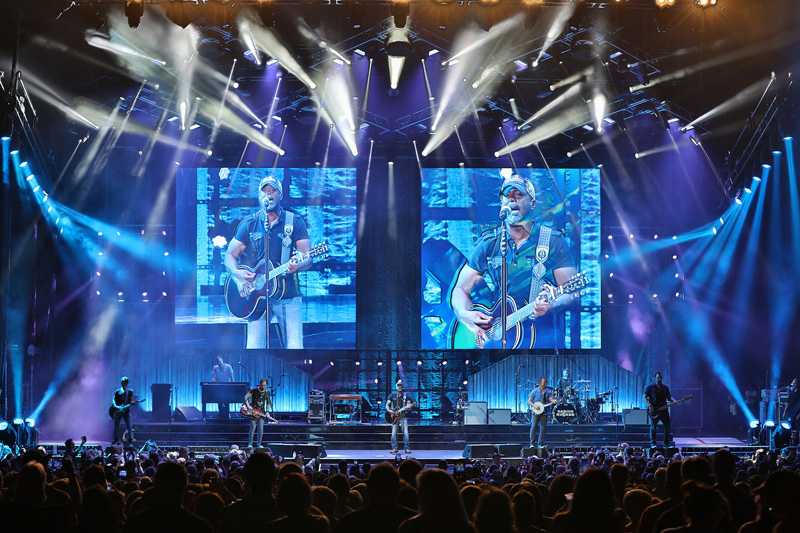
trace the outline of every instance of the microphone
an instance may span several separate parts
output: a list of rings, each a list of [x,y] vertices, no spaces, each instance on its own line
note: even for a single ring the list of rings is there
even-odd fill
[[[512,210],[511,209],[508,205],[505,205],[501,207],[499,215],[499,220],[503,221],[510,215]]]

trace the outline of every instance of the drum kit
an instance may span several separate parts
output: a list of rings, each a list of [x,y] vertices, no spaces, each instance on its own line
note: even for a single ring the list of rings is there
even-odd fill
[[[576,380],[563,387],[555,389],[554,394],[556,402],[550,413],[550,423],[567,424],[596,424],[603,406],[608,403],[613,405],[613,389],[608,391],[591,393],[592,380]]]

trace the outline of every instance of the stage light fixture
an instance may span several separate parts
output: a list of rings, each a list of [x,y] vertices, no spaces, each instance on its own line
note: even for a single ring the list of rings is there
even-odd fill
[[[143,0],[127,0],[125,8],[125,13],[128,21],[129,27],[136,28],[139,26],[144,9]]]
[[[406,24],[410,9],[409,0],[393,0],[391,9],[391,13],[394,20],[394,23],[397,28],[404,28]]]
[[[703,8],[707,8],[716,6],[718,4],[718,0],[695,0],[695,3],[698,7]]]
[[[656,7],[661,8],[667,8],[675,6],[676,0],[655,0],[655,3]]]
[[[791,430],[791,423],[788,421],[784,421],[780,424],[783,429],[787,430]]]
[[[389,33],[385,47],[387,55],[390,78],[390,88],[394,90],[397,89],[404,65],[407,57],[411,56],[413,49],[408,36],[408,32],[407,28],[399,27],[393,27]]]

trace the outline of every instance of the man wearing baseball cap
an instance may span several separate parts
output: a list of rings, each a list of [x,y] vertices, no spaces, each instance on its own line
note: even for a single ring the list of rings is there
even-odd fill
[[[311,263],[310,259],[300,260],[298,253],[309,252],[310,244],[306,223],[300,215],[281,206],[283,195],[283,184],[275,176],[267,175],[260,180],[258,193],[259,209],[242,220],[237,227],[235,236],[229,243],[225,258],[225,265],[242,293],[256,279],[256,272],[239,267],[241,264],[255,269],[265,257],[272,263],[272,268],[288,262],[289,257],[294,257],[296,262],[289,262],[287,273],[278,277],[280,288],[275,297],[269,299],[268,310],[270,315],[265,321],[263,314],[249,317],[247,325],[247,349],[267,348],[267,323],[277,319],[286,349],[303,349],[302,301],[299,290],[297,272],[308,269]],[[267,269],[262,262],[260,269]]]
[[[515,173],[503,178],[499,191],[500,203],[500,219],[508,232],[508,292],[520,308],[532,298],[536,301],[533,314],[536,318],[536,346],[553,347],[563,343],[564,327],[556,333],[555,321],[564,318],[553,316],[552,309],[571,303],[573,296],[566,294],[551,303],[542,298],[551,287],[563,284],[576,273],[574,260],[566,242],[559,233],[535,221],[536,191],[532,182]],[[492,317],[481,311],[473,309],[472,292],[486,282],[494,290],[494,299],[500,300],[501,261],[501,235],[500,226],[498,230],[483,236],[476,245],[466,263],[460,271],[452,293],[451,302],[456,317],[475,337],[476,346],[482,347],[487,340],[485,331],[490,328]],[[531,283],[535,274],[537,283]]]

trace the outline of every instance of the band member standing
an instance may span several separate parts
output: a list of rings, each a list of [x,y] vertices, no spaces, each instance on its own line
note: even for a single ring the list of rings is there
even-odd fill
[[[531,410],[531,422],[529,438],[531,447],[535,446],[540,448],[543,444],[543,437],[546,425],[547,415],[546,409],[544,409],[537,415],[534,411],[539,403],[545,408],[554,402],[552,389],[547,386],[547,378],[541,377],[538,386],[533,389],[529,395],[528,400],[528,405]]]
[[[648,406],[648,417],[650,429],[650,447],[656,447],[657,422],[661,422],[664,428],[664,447],[672,446],[671,423],[668,404],[673,401],[669,387],[663,384],[663,377],[661,371],[655,372],[655,382],[647,386],[644,392],[644,396]]]
[[[402,380],[398,380],[396,384],[396,393],[389,397],[386,403],[386,411],[392,418],[391,443],[392,453],[394,454],[398,452],[397,434],[398,430],[398,426],[402,426],[404,447],[405,453],[410,453],[409,436],[407,414],[413,407],[413,401],[405,394]]]
[[[267,387],[267,378],[262,378],[259,382],[258,387],[249,390],[244,399],[245,408],[250,414],[250,429],[249,434],[248,447],[252,449],[253,447],[254,436],[257,429],[257,436],[256,447],[261,447],[262,444],[264,423],[265,419],[271,422],[278,422],[271,414],[272,408],[272,401],[270,393]]]
[[[298,214],[280,207],[283,191],[281,182],[273,176],[267,176],[259,183],[259,211],[250,215],[242,220],[228,246],[225,258],[225,266],[232,275],[240,291],[244,291],[248,283],[255,279],[255,273],[239,268],[239,264],[255,267],[266,254],[275,267],[296,256],[298,252],[308,252],[310,247],[306,223]],[[285,290],[279,298],[269,299],[269,315],[266,322],[262,316],[254,316],[247,324],[247,349],[267,348],[267,322],[275,318],[279,324],[285,347],[292,349],[303,349],[303,330],[301,300],[296,272],[309,269],[312,260],[307,260],[289,264],[287,273],[281,276],[281,281],[285,283]]]
[[[221,355],[218,355],[215,359],[215,363],[212,368],[211,377],[211,382],[234,382],[234,373],[233,368],[230,364],[226,363]],[[218,403],[219,414],[221,418],[229,419],[229,403]]]
[[[501,209],[507,214],[504,221],[510,238],[507,256],[508,266],[508,294],[518,302],[530,302],[534,278],[542,285],[534,297],[537,301],[533,314],[537,319],[537,337],[545,341],[536,343],[542,346],[556,346],[563,343],[563,328],[559,328],[560,334],[555,333],[556,320],[564,318],[551,315],[550,322],[538,320],[543,316],[572,302],[576,297],[571,294],[565,294],[549,303],[543,298],[551,287],[565,283],[576,273],[574,261],[566,243],[559,233],[534,221],[535,191],[533,183],[516,174],[504,179],[500,189]],[[500,250],[501,232],[497,231],[483,237],[477,244],[466,264],[461,270],[452,293],[451,303],[457,319],[475,334],[478,347],[482,346],[486,340],[485,332],[490,326],[491,317],[479,311],[472,311],[472,292],[488,275],[495,290],[494,299],[499,299],[502,262]],[[537,269],[538,263],[544,266]]]
[[[129,383],[128,377],[124,376],[121,379],[121,387],[115,390],[112,399],[114,427],[113,439],[112,444],[123,443],[124,433],[121,427],[124,422],[127,433],[127,443],[129,444],[133,441],[133,437],[130,416],[130,408],[134,401],[135,394],[133,390],[128,387]]]

